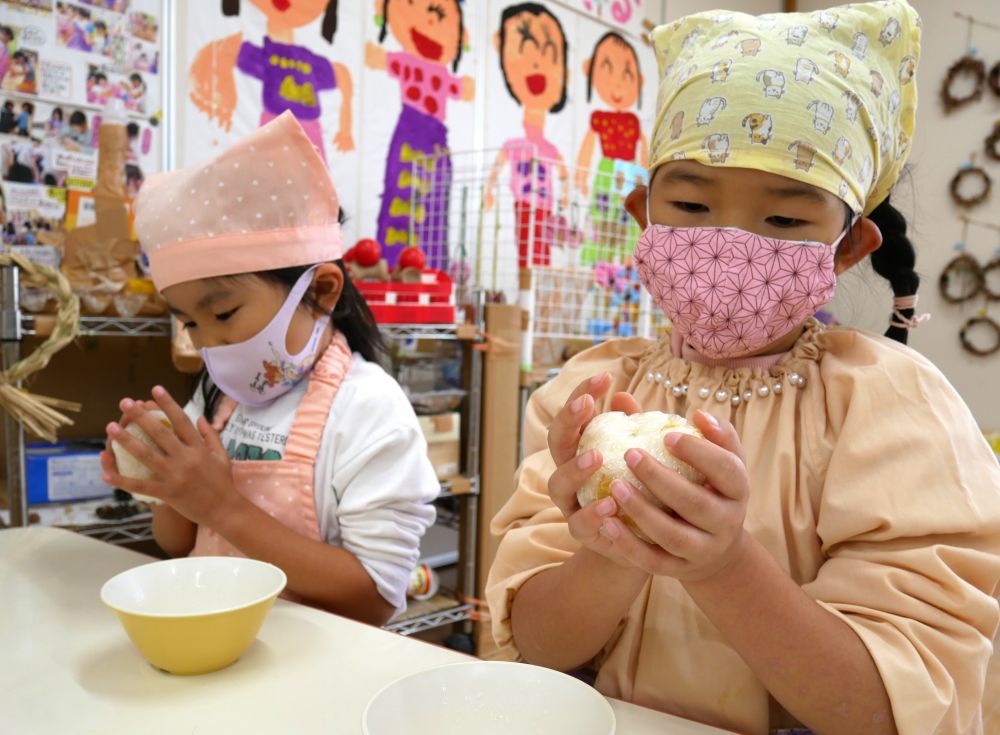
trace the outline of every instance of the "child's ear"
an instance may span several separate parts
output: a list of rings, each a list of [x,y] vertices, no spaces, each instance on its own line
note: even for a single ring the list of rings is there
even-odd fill
[[[344,274],[340,267],[332,263],[326,263],[318,267],[314,275],[310,291],[313,298],[327,314],[333,311],[342,293],[344,282]]]
[[[386,0],[375,0],[375,7],[376,15],[384,20],[385,20],[385,10]]]
[[[627,196],[625,202],[625,208],[643,230],[649,225],[646,219],[646,208],[647,188],[644,184],[634,188]]]
[[[468,29],[463,26],[461,36],[461,45],[464,50],[470,47],[469,40]]]
[[[584,59],[583,64],[582,70],[585,77],[590,77],[590,72],[592,60],[589,57]]]
[[[500,36],[499,32],[493,32],[493,44],[495,49],[499,54],[501,50],[500,45]]]
[[[856,222],[842,241],[837,251],[835,263],[835,272],[837,276],[841,275],[875,251],[882,245],[883,237],[878,227],[870,218],[864,217]]]

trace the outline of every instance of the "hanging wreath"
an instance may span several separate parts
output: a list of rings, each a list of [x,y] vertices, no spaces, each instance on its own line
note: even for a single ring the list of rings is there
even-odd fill
[[[966,55],[954,63],[949,68],[944,79],[940,93],[947,113],[958,108],[981,98],[982,90],[986,75],[985,64],[979,59]],[[971,75],[975,79],[975,87],[970,93],[963,97],[954,97],[951,91],[951,87],[958,78]]]
[[[993,93],[999,97],[1000,97],[1000,60],[991,68],[988,79],[988,84]]]
[[[1000,286],[995,291],[990,283],[989,274],[996,270],[1000,275],[1000,254],[981,269],[982,279],[982,285],[981,289],[987,298],[992,301],[1000,301]]]
[[[79,301],[66,278],[56,269],[30,261],[18,253],[0,254],[0,265],[17,267],[21,270],[23,281],[31,286],[49,289],[60,302],[53,333],[29,355],[0,374],[0,407],[10,412],[14,419],[30,432],[51,442],[57,441],[57,429],[74,423],[55,408],[70,412],[80,410],[79,404],[29,393],[16,385],[49,364],[50,358],[72,341],[77,334],[79,322]]]
[[[987,199],[990,194],[992,186],[992,181],[989,175],[983,168],[976,166],[967,166],[960,169],[950,181],[950,191],[952,199],[959,205],[966,208],[971,208],[980,204]],[[962,182],[969,176],[975,176],[980,180],[982,187],[978,193],[970,197],[964,197],[960,192]]]
[[[968,319],[963,325],[960,332],[960,339],[964,349],[975,355],[985,357],[993,354],[1000,350],[1000,325],[995,321],[987,316],[979,316]],[[969,337],[969,333],[973,328],[984,326],[990,329],[994,338],[992,344],[985,347],[979,347],[972,342]]]
[[[987,157],[993,160],[1000,161],[1000,121],[997,121],[992,132],[984,141],[984,146]],[[1000,68],[1000,62],[996,68]]]
[[[976,259],[966,253],[961,253],[954,258],[946,265],[939,278],[939,290],[942,297],[945,301],[955,304],[964,302],[973,298],[982,291],[985,278],[982,267]],[[954,285],[958,287],[957,293],[951,289]]]

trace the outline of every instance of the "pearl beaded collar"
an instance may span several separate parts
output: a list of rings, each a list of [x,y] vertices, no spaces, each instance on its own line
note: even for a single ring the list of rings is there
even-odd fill
[[[742,393],[721,388],[714,392],[708,387],[701,387],[697,389],[697,394],[700,399],[707,400],[712,396],[717,403],[729,402],[734,407],[750,401],[755,397],[762,399],[767,398],[772,394],[781,395],[784,389],[782,381],[775,381],[773,385],[761,384],[754,389],[746,389]],[[689,383],[673,383],[670,378],[666,377],[661,373],[649,371],[645,377],[646,382],[661,386],[666,391],[670,391],[674,397],[680,398],[688,395],[690,387]],[[805,388],[807,381],[805,377],[796,372],[792,372],[787,375],[787,384],[796,388]]]

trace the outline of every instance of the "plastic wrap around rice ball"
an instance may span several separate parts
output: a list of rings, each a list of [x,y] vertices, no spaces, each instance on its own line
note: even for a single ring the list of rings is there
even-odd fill
[[[628,482],[639,490],[645,498],[661,509],[668,510],[631,472],[623,456],[630,449],[643,449],[667,467],[693,483],[704,484],[705,477],[689,465],[675,458],[668,452],[663,440],[667,433],[682,433],[702,437],[701,432],[681,416],[654,411],[629,415],[622,412],[609,412],[596,416],[585,429],[578,446],[578,455],[597,449],[603,460],[602,466],[590,477],[578,492],[578,501],[581,507],[611,494],[611,486],[616,478]],[[620,511],[619,516],[642,540],[651,541],[627,515]]]
[[[156,478],[155,473],[147,467],[115,440],[112,446],[119,474],[126,478],[143,480]],[[132,435],[142,443],[157,453],[163,454],[153,439],[137,424],[131,424],[125,427],[125,431]],[[172,424],[166,414],[161,411],[149,411],[148,413],[168,428],[172,429]],[[149,504],[162,503],[159,499],[149,496],[133,493],[132,494],[135,499]]]

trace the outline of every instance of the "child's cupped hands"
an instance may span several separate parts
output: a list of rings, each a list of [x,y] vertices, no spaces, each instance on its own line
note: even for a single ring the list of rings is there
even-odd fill
[[[602,458],[597,450],[577,456],[579,437],[596,414],[596,401],[610,389],[611,376],[605,373],[580,384],[551,423],[547,442],[557,468],[549,480],[549,495],[567,519],[571,535],[583,545],[624,566],[635,567],[650,574],[668,576],[684,581],[700,581],[711,577],[734,564],[746,546],[747,535],[743,528],[750,488],[744,450],[733,426],[699,410],[693,420],[705,439],[678,433],[667,434],[663,439],[670,454],[699,471],[706,479],[703,485],[691,483],[639,448],[628,451],[625,458],[633,474],[670,512],[658,508],[626,480],[615,480],[611,495],[581,508],[577,500],[577,490],[601,466]],[[629,393],[617,393],[612,397],[610,410],[634,414],[643,410]],[[620,508],[653,543],[640,539],[618,516]]]
[[[634,564],[615,547],[614,540],[602,531],[605,521],[619,511],[614,499],[607,497],[583,507],[578,502],[577,493],[588,478],[600,468],[603,458],[596,450],[577,456],[579,440],[590,421],[597,415],[596,403],[610,388],[612,381],[610,374],[603,373],[579,384],[550,424],[548,435],[548,448],[557,468],[548,479],[549,496],[565,517],[571,534],[582,545],[624,567],[633,568]],[[626,393],[616,393],[611,400],[611,410],[633,412],[634,399]]]
[[[105,482],[130,492],[159,498],[196,524],[214,526],[238,496],[232,478],[230,461],[218,434],[202,416],[194,424],[164,388],[158,386],[152,390],[153,401],[138,402],[128,398],[121,400],[122,420],[108,424],[108,449],[100,455]],[[111,442],[117,442],[156,475],[151,479],[137,479],[122,477],[110,448]],[[125,425],[136,423],[151,437],[162,453],[154,451],[123,429]],[[166,427],[158,417],[150,414],[154,410],[162,410],[173,426]]]
[[[703,411],[694,414],[694,423],[705,438],[674,432],[663,437],[667,450],[676,458],[696,469],[706,478],[704,484],[693,483],[667,467],[643,450],[629,449],[625,457],[632,473],[670,512],[658,508],[629,482],[616,479],[610,491],[617,504],[653,543],[643,541],[617,517],[605,519],[602,531],[618,554],[651,574],[671,576],[685,583],[706,580],[723,571],[737,561],[748,544],[744,524],[750,487],[744,450],[734,427],[728,422],[719,420]]]

